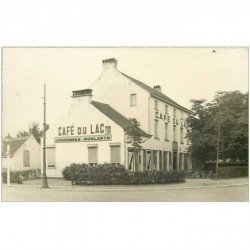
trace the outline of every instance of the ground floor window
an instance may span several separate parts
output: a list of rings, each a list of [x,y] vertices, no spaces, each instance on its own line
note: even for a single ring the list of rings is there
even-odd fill
[[[189,165],[188,158],[188,154],[184,154],[184,169],[187,170],[188,170],[188,163]]]
[[[183,153],[179,153],[179,170],[182,170],[183,160]]]
[[[168,157],[167,158],[168,153],[169,152],[165,151],[163,153],[163,171],[167,171]]]
[[[146,170],[149,170],[147,171],[151,170],[152,159],[152,155],[151,150],[147,150],[146,159]]]
[[[163,166],[162,155],[162,151],[159,151],[159,170],[162,171],[163,170]]]
[[[181,170],[180,171],[189,169],[190,167],[190,162],[189,155],[186,153],[176,152],[164,151],[160,150],[146,149],[135,151],[132,148],[128,148],[128,169],[132,171],[151,171],[155,170],[162,171]]]
[[[158,159],[156,158],[158,158],[158,154],[157,150],[153,150],[153,169],[155,169],[156,171],[158,163]]]
[[[88,158],[90,166],[95,166],[98,162],[98,147],[94,145],[89,145],[88,148]]]
[[[120,158],[120,145],[110,145],[110,161],[113,165],[114,164],[120,163],[121,159]]]

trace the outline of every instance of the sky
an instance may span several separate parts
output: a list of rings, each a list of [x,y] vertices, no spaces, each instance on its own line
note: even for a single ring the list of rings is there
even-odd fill
[[[217,91],[230,91],[239,90],[243,92],[248,92],[248,48],[214,48],[176,48],[172,47],[160,48],[151,48],[144,47],[140,48],[3,48],[2,52],[2,134],[3,138],[9,132],[13,138],[19,130],[27,130],[30,123],[34,121],[39,122],[42,128],[43,118],[43,87],[46,82],[47,94],[47,123],[52,124],[65,112],[69,109],[71,102],[71,90],[88,88],[102,71],[102,59],[115,57],[118,61],[118,70],[143,82],[150,86],[161,85],[162,92],[186,108],[191,108],[190,99],[204,99],[211,101]]]

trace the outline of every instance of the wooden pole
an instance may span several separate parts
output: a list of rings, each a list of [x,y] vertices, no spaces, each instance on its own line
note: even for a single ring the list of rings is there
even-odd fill
[[[43,130],[43,166],[42,183],[42,188],[48,188],[48,185],[46,173],[46,84],[44,84],[44,98],[43,96],[44,102],[43,101],[44,109],[44,113]]]

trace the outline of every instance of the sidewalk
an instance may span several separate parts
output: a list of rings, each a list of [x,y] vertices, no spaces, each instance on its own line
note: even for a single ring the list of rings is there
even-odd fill
[[[214,181],[209,179],[187,179],[186,183],[170,184],[134,185],[120,185],[98,186],[72,186],[71,182],[60,179],[48,179],[49,189],[41,189],[41,184],[42,180],[25,181],[23,184],[12,184],[8,187],[6,184],[2,185],[2,201],[30,201],[63,202],[61,201],[70,202],[68,201],[75,202],[83,201],[94,202],[118,202],[125,201],[129,202],[133,201],[138,202],[156,202],[175,201],[182,202],[187,201],[191,202],[200,201],[217,201],[221,202],[236,201],[245,202],[249,200],[248,194],[249,194],[248,178],[241,178],[237,179],[231,179]]]

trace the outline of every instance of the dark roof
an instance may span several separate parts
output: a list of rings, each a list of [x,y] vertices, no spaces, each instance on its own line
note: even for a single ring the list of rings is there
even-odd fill
[[[12,139],[12,141],[10,143],[10,156],[12,157],[15,153],[24,143],[28,138],[29,137],[19,137],[21,138]],[[6,157],[7,155],[7,142],[5,141],[3,141],[2,146],[2,157]]]
[[[187,112],[188,113],[192,113],[191,111],[184,107],[180,105],[167,96],[161,92],[151,87],[140,81],[129,76],[124,73],[120,72],[123,75],[133,82],[147,91],[153,96],[162,100],[170,104],[171,104],[176,107]]]
[[[128,119],[115,110],[107,104],[94,101],[92,101],[92,105],[94,106],[101,112],[125,130],[127,127],[132,126],[132,122]],[[147,134],[147,133],[140,129],[138,130],[140,131],[142,136],[149,137],[151,137],[151,135]]]

